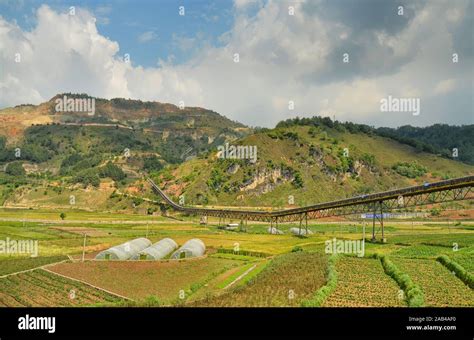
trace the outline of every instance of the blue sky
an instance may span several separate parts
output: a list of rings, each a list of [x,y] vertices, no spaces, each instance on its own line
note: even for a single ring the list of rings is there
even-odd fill
[[[249,125],[270,127],[287,118],[319,115],[378,126],[425,126],[437,123],[474,124],[474,29],[474,0],[318,0],[193,0],[50,1],[0,0],[0,108],[28,103],[39,104],[62,92],[86,93],[94,97],[111,98],[119,97],[204,107]],[[389,97],[420,101],[420,115],[408,111],[384,112],[381,108],[381,101]],[[69,6],[76,6],[76,15],[69,15]],[[179,16],[179,6],[185,6],[185,16]],[[130,62],[124,59],[125,53],[130,55]]]

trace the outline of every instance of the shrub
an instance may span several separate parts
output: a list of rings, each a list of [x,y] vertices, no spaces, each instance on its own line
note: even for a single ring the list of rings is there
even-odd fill
[[[100,168],[99,173],[100,177],[104,177],[102,178],[108,177],[114,180],[115,181],[119,181],[125,178],[126,176],[122,169],[111,162],[109,161],[104,167]]]
[[[403,176],[410,178],[416,178],[423,175],[427,172],[427,168],[421,165],[416,162],[400,162],[396,164],[391,168],[395,171],[395,172]]]
[[[136,207],[143,203],[145,201],[142,198],[138,197],[134,197],[132,200],[135,207]]]
[[[161,162],[157,156],[153,155],[144,159],[144,163],[143,168],[147,171],[158,171],[162,169],[163,167],[162,163]]]
[[[299,172],[295,172],[294,175],[294,179],[292,183],[293,184],[295,188],[301,188],[305,185],[304,184],[303,180]]]
[[[15,176],[24,176],[26,173],[23,167],[21,162],[12,162],[7,165],[5,172],[10,175]]]
[[[157,307],[161,305],[161,303],[158,297],[154,296],[155,295],[151,295],[146,297],[141,305],[145,307]]]
[[[99,187],[100,183],[100,179],[98,174],[96,170],[94,169],[90,169],[82,171],[75,176],[72,180],[75,183],[82,183],[86,188],[89,184],[95,187]]]
[[[361,161],[366,165],[371,168],[373,168],[375,164],[375,156],[371,154],[367,153],[364,153],[360,158]]]

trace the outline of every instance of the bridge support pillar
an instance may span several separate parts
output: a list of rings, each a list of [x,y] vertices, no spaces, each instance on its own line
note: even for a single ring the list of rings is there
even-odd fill
[[[306,235],[308,235],[308,214],[306,213],[302,214],[301,213],[299,220],[299,235],[301,235],[301,230],[303,226],[303,219],[305,222],[305,226]]]
[[[384,218],[383,213],[382,202],[380,202],[380,210],[381,214],[380,219],[381,229],[382,239],[382,243],[385,243],[384,230]]]
[[[303,215],[300,215],[299,226],[299,235],[301,235],[301,231],[303,219]]]
[[[372,237],[371,241],[374,242],[375,242],[376,238],[375,237],[375,231],[376,211],[377,213],[376,204],[378,203],[374,203],[373,215],[372,232]]]
[[[376,230],[375,226],[376,224],[376,220],[378,220],[380,224],[381,233],[382,238],[382,242],[385,242],[384,231],[383,207],[382,201],[380,201],[374,203],[373,213],[372,224],[372,237],[371,241],[374,242],[376,241]],[[380,213],[379,217],[378,213]]]
[[[247,232],[247,218],[242,218],[240,222],[240,231],[245,232]]]
[[[308,236],[308,215],[309,214],[305,213],[305,224],[306,236]]]

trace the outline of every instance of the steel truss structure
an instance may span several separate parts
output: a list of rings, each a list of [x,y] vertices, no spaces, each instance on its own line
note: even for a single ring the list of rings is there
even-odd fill
[[[380,222],[382,233],[382,239],[384,239],[383,220],[384,213],[400,209],[417,206],[453,201],[474,199],[474,175],[458,178],[400,189],[365,195],[298,208],[275,211],[242,210],[226,208],[225,209],[201,208],[189,206],[181,206],[172,201],[151,179],[146,177],[154,191],[162,197],[167,204],[171,206],[174,210],[193,215],[218,217],[220,221],[227,219],[237,219],[241,221],[241,230],[246,225],[247,221],[258,221],[269,222],[272,228],[282,222],[299,222],[300,228],[305,224],[306,232],[308,219],[316,219],[333,216],[351,215],[369,213],[373,213],[373,227],[372,238],[375,239],[375,227],[376,221]]]

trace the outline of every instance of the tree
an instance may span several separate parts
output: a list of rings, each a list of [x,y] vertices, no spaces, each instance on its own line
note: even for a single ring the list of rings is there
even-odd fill
[[[26,173],[23,167],[21,162],[12,162],[7,165],[5,172],[10,175],[15,176],[24,176]]]
[[[66,214],[63,212],[61,212],[60,217],[63,221],[66,217]]]
[[[304,184],[303,180],[299,172],[295,172],[294,177],[293,184],[295,188],[301,188],[305,185]]]
[[[145,160],[144,161],[144,165],[143,166],[146,171],[158,171],[162,169],[163,167],[162,163],[161,162],[157,156],[154,155],[143,159]]]
[[[122,169],[111,162],[109,161],[104,167],[100,168],[99,173],[100,177],[109,177],[113,179],[115,181],[119,181],[125,178],[126,176]]]

